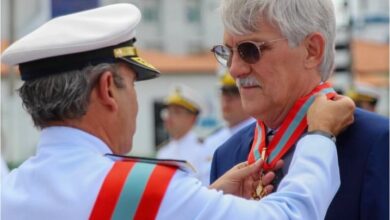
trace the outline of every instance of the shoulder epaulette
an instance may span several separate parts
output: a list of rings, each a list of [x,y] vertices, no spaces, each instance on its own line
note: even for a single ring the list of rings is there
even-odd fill
[[[144,157],[126,156],[114,154],[106,154],[104,155],[108,157],[115,161],[128,161],[139,162],[143,163],[156,164],[176,167],[181,170],[185,172],[190,173],[196,172],[196,169],[188,162],[184,160],[168,159],[160,159]]]

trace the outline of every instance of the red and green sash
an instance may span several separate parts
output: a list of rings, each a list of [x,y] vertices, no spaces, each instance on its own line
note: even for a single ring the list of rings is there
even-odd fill
[[[159,208],[168,186],[178,167],[148,163],[144,163],[135,161],[116,161],[106,177],[103,183],[94,206],[89,219],[93,220],[122,219],[155,219],[157,215]]]
[[[315,94],[320,93],[326,94],[328,98],[333,98],[336,94],[334,90],[329,83],[323,83],[315,88],[314,90],[307,95],[297,100],[296,102],[288,114],[272,140],[267,147],[266,136],[266,125],[258,119],[254,134],[254,138],[248,158],[248,163],[253,163],[261,158],[261,153],[266,146],[265,158],[267,159],[263,165],[263,169],[267,171],[271,170],[276,164],[289,150],[297,141],[307,127],[306,113],[313,102],[315,98]]]

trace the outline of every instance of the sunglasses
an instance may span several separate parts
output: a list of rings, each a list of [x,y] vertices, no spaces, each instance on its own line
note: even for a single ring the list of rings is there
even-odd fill
[[[233,54],[233,51],[238,51],[240,58],[244,61],[249,64],[253,64],[259,61],[262,54],[261,52],[261,48],[265,45],[274,42],[278,41],[285,40],[285,38],[281,38],[277,39],[263,42],[245,41],[241,42],[235,47],[231,48],[224,45],[218,45],[214,46],[211,50],[214,54],[216,58],[219,63],[226,67],[230,67],[231,65],[232,58]]]

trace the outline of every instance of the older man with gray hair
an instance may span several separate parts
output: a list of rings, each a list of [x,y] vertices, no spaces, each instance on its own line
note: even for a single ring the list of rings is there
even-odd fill
[[[334,7],[331,0],[223,0],[220,7],[225,30],[223,44],[215,46],[212,50],[219,62],[227,67],[239,86],[242,103],[245,111],[257,119],[257,123],[243,130],[237,134],[215,152],[211,173],[211,182],[220,176],[231,167],[238,163],[246,160],[250,163],[261,158],[267,160],[262,169],[266,171],[274,169],[277,161],[282,158],[286,164],[277,174],[276,186],[287,173],[297,140],[307,132],[306,113],[316,93],[324,93],[331,99],[335,93],[330,84],[326,82],[333,72],[335,52],[336,25]],[[389,119],[357,108],[355,115],[355,123],[339,135],[337,139],[341,177],[341,187],[327,212],[326,219],[388,219],[389,201]],[[261,197],[262,186],[258,186],[258,197]],[[335,135],[313,131],[331,137]]]

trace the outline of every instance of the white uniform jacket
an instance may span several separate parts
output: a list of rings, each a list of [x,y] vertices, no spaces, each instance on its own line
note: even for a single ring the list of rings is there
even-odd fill
[[[46,220],[67,220],[88,219],[103,181],[114,163],[110,158],[103,155],[112,151],[98,138],[80,130],[66,127],[50,127],[43,130],[36,155],[11,172],[4,182],[1,199],[2,219],[7,220]],[[202,187],[199,181],[180,170],[175,171],[163,197],[157,213],[156,219],[258,219],[311,219],[323,219],[327,209],[340,184],[336,150],[334,143],[327,138],[317,135],[310,135],[302,138],[298,144],[288,175],[284,178],[279,187],[279,191],[270,195],[259,201],[246,200]],[[131,200],[132,195],[127,195],[130,199]]]

